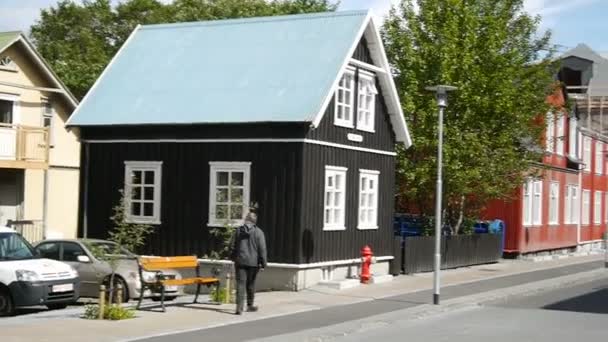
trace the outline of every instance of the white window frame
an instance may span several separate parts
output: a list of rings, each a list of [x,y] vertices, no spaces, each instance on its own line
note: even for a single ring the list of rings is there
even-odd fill
[[[55,123],[55,112],[54,108],[51,103],[48,99],[44,99],[41,101],[42,105],[41,126],[47,128],[48,126],[48,137],[49,145],[52,146],[54,145],[54,136],[53,132]],[[47,118],[49,121],[49,126],[44,125]],[[50,108],[50,113],[46,110]]]
[[[608,223],[608,191],[604,193],[604,222],[607,223]]]
[[[584,169],[586,172],[590,172],[591,170],[592,155],[591,154],[591,142],[592,144],[591,138],[587,136],[583,136],[582,141],[583,139],[583,157]]]
[[[579,215],[579,206],[580,202],[579,197],[578,186],[573,184],[569,184],[566,188],[566,192],[565,197],[566,195],[565,204],[564,223],[569,224],[574,224],[578,223]]]
[[[244,224],[244,219],[248,212],[250,203],[250,196],[251,186],[250,182],[251,166],[252,162],[237,162],[215,161],[211,161],[209,171],[209,196],[208,227],[218,227],[228,225],[236,226]],[[233,188],[230,184],[230,174],[234,172],[243,172],[243,184],[237,188],[243,188],[242,201],[242,215],[241,219],[231,219],[230,207],[234,206],[231,201],[231,189]],[[217,193],[219,187],[228,187],[227,204],[229,208],[227,213],[228,217],[224,219],[217,218],[216,214],[217,200]],[[217,185],[217,176],[219,172],[225,172],[229,173],[227,186]]]
[[[549,225],[559,225],[559,204],[560,186],[559,182],[550,182],[549,203],[549,216],[548,221]]]
[[[522,209],[524,226],[538,226],[542,225],[542,180],[536,179],[528,179],[525,183],[522,190],[523,194]]]
[[[579,155],[578,151],[577,150],[577,120],[575,116],[571,116],[569,119],[569,153],[571,157],[576,158],[578,159]]]
[[[359,186],[358,209],[358,229],[362,230],[369,229],[378,229],[378,206],[379,184],[379,178],[380,172],[376,170],[359,169]],[[367,220],[362,220],[362,215],[366,216],[371,210],[371,219]],[[368,186],[364,186],[364,184],[368,184],[371,180],[375,186],[374,186],[371,192]],[[369,196],[372,196],[372,200],[371,205],[368,200]]]
[[[12,102],[13,107],[12,112],[12,120],[11,124],[16,125],[20,123],[20,96],[18,95],[8,94],[4,93],[0,93],[0,100],[2,100]]]
[[[594,198],[594,224],[596,225],[600,225],[601,223],[602,209],[602,200],[603,196],[601,191],[595,191]]]
[[[590,212],[591,208],[590,203],[590,197],[591,191],[589,190],[583,190],[582,193],[582,213],[581,224],[585,225],[589,225],[590,221]]]
[[[595,148],[595,173],[602,176],[603,172],[604,161],[603,154],[604,144],[600,141],[596,141]]]
[[[334,125],[349,128],[354,128],[354,122],[355,110],[354,106],[355,92],[355,69],[349,66],[345,71],[340,80],[336,89],[334,99],[335,104],[334,111]],[[350,91],[350,96],[349,101],[341,102],[339,100],[339,93]],[[343,116],[342,118],[338,118],[339,108],[343,108],[342,112]],[[345,80],[347,76],[350,76],[350,82],[346,85]],[[349,119],[344,118],[347,111],[349,114]]]
[[[564,156],[565,154],[564,148],[565,132],[565,123],[566,115],[562,113],[559,116],[557,123],[557,130],[555,142],[555,146],[556,150],[555,151],[557,155]]]
[[[124,195],[126,208],[125,209],[125,220],[130,223],[151,224],[161,224],[162,172],[163,161],[125,161]],[[132,179],[131,174],[136,171],[143,172],[150,171],[154,172],[154,183],[150,185],[145,184],[145,177],[142,177],[141,184],[132,184]],[[140,211],[141,215],[134,215],[131,211],[131,205],[135,201],[141,203]],[[153,203],[153,214],[150,216],[143,215],[145,203]],[[145,187],[153,187],[153,200],[145,200]],[[132,188],[137,187],[143,188],[140,192],[140,199],[134,200],[132,197]]]
[[[325,167],[324,180],[323,203],[323,230],[326,231],[345,230],[345,213],[346,209],[345,205],[346,201],[345,200],[347,192],[347,173],[348,169],[344,167],[327,165]],[[340,181],[338,189],[336,189],[336,180],[338,175],[341,181]],[[336,193],[340,193],[337,205],[336,203]],[[336,210],[341,214],[336,221]],[[335,219],[328,221],[328,215]],[[332,184],[329,183],[329,179],[332,179]]]
[[[546,116],[546,151],[551,153],[555,152],[555,120],[554,113],[552,112],[548,112]]]
[[[359,69],[359,74],[357,90],[357,129],[363,131],[374,133],[375,131],[375,102],[378,91],[375,85],[375,74]],[[364,108],[363,105],[368,98],[370,108]],[[369,115],[369,123],[364,121],[366,114]]]

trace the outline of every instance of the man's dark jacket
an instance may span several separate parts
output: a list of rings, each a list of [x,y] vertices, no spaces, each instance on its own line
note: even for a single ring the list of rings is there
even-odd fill
[[[232,259],[238,266],[260,267],[265,268],[267,264],[267,253],[264,232],[254,224],[247,223],[237,228],[237,229],[233,238],[232,251]]]

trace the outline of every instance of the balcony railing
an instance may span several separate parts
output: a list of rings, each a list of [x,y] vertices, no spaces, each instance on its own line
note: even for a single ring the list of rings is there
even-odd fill
[[[49,128],[0,123],[0,161],[10,161],[30,163],[48,163],[49,151]]]

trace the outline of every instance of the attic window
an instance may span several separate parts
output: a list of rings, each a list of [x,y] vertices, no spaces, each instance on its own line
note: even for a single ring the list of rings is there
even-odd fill
[[[15,70],[16,70],[16,65],[13,61],[9,56],[3,56],[1,57],[0,58],[0,68],[4,69]]]
[[[335,110],[334,125],[351,128],[355,127],[353,121],[354,118],[353,112],[354,102],[354,70],[350,68],[346,70],[339,83],[336,91],[335,102]]]
[[[357,129],[369,132],[374,132],[375,110],[375,98],[378,92],[375,85],[375,78],[373,74],[361,71],[359,72],[358,92]]]

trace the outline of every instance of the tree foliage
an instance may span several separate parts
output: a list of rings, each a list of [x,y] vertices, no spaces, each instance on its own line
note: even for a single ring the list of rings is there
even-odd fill
[[[548,110],[546,96],[555,91],[553,77],[556,71],[551,58],[550,32],[538,33],[540,18],[531,16],[523,11],[523,0],[402,0],[398,6],[392,8],[382,30],[387,53],[396,74],[396,82],[408,124],[413,136],[413,146],[407,150],[400,151],[398,159],[398,193],[401,208],[412,209],[429,216],[433,216],[437,160],[437,118],[438,108],[434,96],[424,88],[431,85],[446,84],[457,86],[458,90],[449,94],[449,105],[445,112],[444,145],[444,220],[451,228],[453,233],[457,233],[466,217],[476,217],[483,205],[492,199],[504,199],[510,197],[522,182],[533,161],[538,161],[540,157],[538,145],[541,141],[543,126],[537,117]]]
[[[57,74],[78,98],[82,98],[136,26],[142,24],[168,23],[233,18],[330,11],[334,11],[337,6],[328,0],[178,0],[166,3],[156,0],[125,0],[120,2],[113,8],[111,0],[82,0],[84,1],[61,0],[55,6],[42,10],[39,20],[31,27],[31,36],[39,51],[51,65]]]

